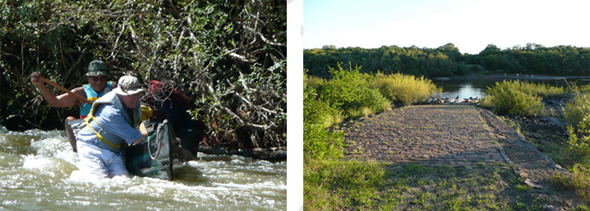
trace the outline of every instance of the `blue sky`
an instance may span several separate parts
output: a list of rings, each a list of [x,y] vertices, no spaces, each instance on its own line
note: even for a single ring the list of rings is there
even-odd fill
[[[424,0],[304,0],[303,4],[303,49],[320,48],[325,45],[334,45],[338,47],[351,47],[374,48],[393,45],[408,47],[414,45],[420,48],[436,48],[451,42],[463,53],[477,54],[489,44],[494,44],[502,49],[518,45],[524,46],[528,43],[534,43],[549,47],[560,45],[570,45],[580,47],[590,47],[590,18],[589,14],[590,0],[533,1],[529,0]]]

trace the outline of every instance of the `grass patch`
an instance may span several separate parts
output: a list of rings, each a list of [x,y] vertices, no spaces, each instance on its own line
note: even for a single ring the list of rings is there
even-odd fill
[[[373,207],[377,206],[377,203],[381,197],[377,188],[382,186],[385,173],[385,168],[379,163],[369,163],[357,161],[337,161],[317,160],[307,159],[306,166],[304,170],[304,199],[305,201],[304,210],[335,210],[342,207],[351,207],[360,205]]]
[[[402,166],[381,163],[354,161],[314,161],[306,162],[304,174],[304,210],[449,210],[516,210],[527,208],[534,210],[539,209],[545,204],[543,200],[537,200],[528,194],[529,187],[522,182],[519,176],[515,174],[510,166],[491,166],[479,165],[472,168],[444,166],[426,166],[413,164]]]
[[[437,87],[431,80],[423,77],[418,78],[412,75],[405,75],[400,73],[388,75],[385,75],[381,73],[374,74],[374,82],[370,86],[379,90],[380,90],[381,94],[391,101],[408,105],[424,101],[430,97],[434,93],[438,93],[442,92],[442,89]]]
[[[580,196],[590,200],[590,194],[588,190],[590,186],[589,182],[590,176],[590,169],[586,168],[581,165],[577,165],[570,169],[571,175],[563,173],[558,173],[551,178],[551,181],[556,187],[564,189],[573,191]]]

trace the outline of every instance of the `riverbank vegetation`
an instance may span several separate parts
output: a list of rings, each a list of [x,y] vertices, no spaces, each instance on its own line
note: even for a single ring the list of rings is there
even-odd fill
[[[544,106],[541,100],[545,97],[555,97],[563,95],[566,93],[565,88],[559,87],[549,86],[545,84],[538,84],[521,81],[505,81],[494,83],[496,84],[487,88],[486,96],[481,105],[485,107],[492,107],[496,113],[503,113],[521,116],[526,116],[541,115],[544,110]]]
[[[574,191],[579,195],[585,198],[590,198],[590,193],[586,192],[590,186],[590,106],[590,85],[586,85],[579,87],[574,83],[568,83],[569,87],[567,88],[549,86],[542,84],[534,84],[518,81],[505,81],[501,82],[497,82],[494,86],[488,87],[486,99],[480,104],[485,107],[491,107],[495,112],[520,116],[537,117],[556,117],[563,118],[567,129],[567,137],[544,136],[545,140],[539,141],[535,140],[531,140],[539,149],[543,151],[556,162],[568,169],[572,174],[559,173],[550,178],[557,188],[566,189]],[[545,111],[544,107],[543,98],[557,98],[568,99],[560,109],[562,111],[552,111],[550,115]],[[520,133],[529,134],[533,133],[538,135],[538,131],[521,131],[520,126],[510,123]],[[573,98],[565,97],[573,95]]]
[[[325,78],[330,77],[328,66],[334,66],[339,62],[349,63],[362,66],[364,73],[376,73],[380,71],[386,74],[397,73],[429,77],[463,75],[469,72],[482,74],[501,73],[512,73],[550,75],[570,75],[577,76],[590,74],[590,48],[570,46],[562,46],[546,47],[539,44],[528,43],[524,46],[515,46],[511,48],[501,49],[491,43],[477,55],[461,54],[458,48],[451,43],[435,48],[419,48],[415,46],[408,47],[390,46],[383,46],[379,48],[367,49],[358,47],[338,48],[334,46],[325,46],[321,49],[304,49],[304,68],[310,69],[307,74]]]
[[[343,111],[341,114],[333,116],[329,122],[338,123],[344,118],[350,117],[354,118],[388,110],[395,104],[409,105],[424,101],[435,93],[440,93],[442,89],[434,85],[432,81],[423,77],[418,77],[398,73],[394,74],[384,74],[379,72],[375,74],[361,73],[361,67],[357,66],[350,69],[345,69],[341,63],[337,63],[337,69],[329,67],[331,76],[329,80],[305,74],[305,86],[313,89],[317,98],[329,103],[332,107],[337,108]]]
[[[575,96],[570,102],[566,103],[564,110],[564,116],[568,124],[567,128],[569,136],[564,152],[565,156],[563,156],[564,164],[573,175],[559,174],[555,175],[552,180],[557,186],[574,191],[579,195],[587,199],[590,198],[590,194],[588,190],[590,187],[590,106],[590,85],[583,86],[580,88],[574,85],[571,89],[575,92]]]
[[[88,83],[84,77],[89,62],[96,59],[104,60],[112,69],[109,80],[115,81],[126,72],[135,72],[146,80],[158,80],[168,83],[188,97],[199,108],[192,112],[196,118],[203,120],[209,128],[206,144],[223,148],[286,147],[286,38],[286,2],[262,0],[233,2],[224,0],[198,1],[43,1],[15,0],[11,1],[0,1],[2,12],[0,17],[0,67],[2,74],[0,78],[0,121],[21,117],[13,126],[17,129],[28,129],[35,126],[44,129],[63,129],[62,122],[67,115],[77,116],[78,107],[61,109],[51,108],[40,96],[29,77],[32,72],[40,71],[42,75],[69,89]],[[63,93],[50,87],[57,94]]]
[[[558,173],[550,179],[556,188],[571,190],[585,198],[590,198],[590,194],[587,190],[590,186],[590,107],[590,84],[579,87],[574,83],[568,83],[569,88],[554,87],[541,84],[534,84],[518,81],[504,81],[496,83],[494,86],[488,87],[486,99],[480,104],[483,106],[492,107],[495,112],[512,115],[542,118],[547,117],[554,117],[563,118],[567,132],[567,137],[543,136],[537,131],[529,131],[521,130],[520,126],[510,123],[518,132],[526,136],[533,134],[544,140],[531,139],[531,142],[556,162],[568,169],[572,174]],[[543,98],[556,98],[567,99],[559,111],[545,112]],[[566,97],[571,95],[575,97]]]

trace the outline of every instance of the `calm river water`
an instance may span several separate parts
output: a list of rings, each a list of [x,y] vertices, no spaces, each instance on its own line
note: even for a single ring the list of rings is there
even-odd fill
[[[8,131],[0,125],[0,209],[15,210],[286,210],[287,202],[287,162],[271,162],[238,156],[222,156],[199,154],[200,159],[182,164],[174,169],[174,181],[169,181],[142,177],[103,179],[93,178],[81,173],[77,167],[79,160],[77,154],[72,151],[64,131],[57,130],[51,131],[31,130],[23,132]]]
[[[439,87],[443,87],[443,92],[439,94],[438,93],[433,96],[435,98],[454,98],[458,96],[461,99],[479,96],[483,98],[486,94],[487,87],[493,85],[497,82],[505,80],[518,80],[513,78],[486,78],[468,79],[464,78],[460,79],[455,79],[439,78],[437,79],[433,79],[433,83]],[[567,86],[565,80],[559,77],[546,77],[543,79],[538,79],[527,77],[520,77],[519,80],[535,83],[542,83],[554,86],[562,87]],[[579,86],[587,84],[590,84],[590,77],[570,77],[566,79],[569,82],[575,82]]]

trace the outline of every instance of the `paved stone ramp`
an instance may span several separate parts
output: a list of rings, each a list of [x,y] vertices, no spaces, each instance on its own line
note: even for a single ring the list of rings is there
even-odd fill
[[[346,133],[345,140],[345,156],[350,159],[382,161],[391,163],[406,164],[435,165],[466,166],[497,164],[508,164],[514,169],[515,173],[521,177],[524,183],[534,188],[527,193],[536,198],[546,200],[548,204],[543,205],[543,210],[567,210],[573,208],[575,204],[586,204],[585,200],[576,196],[573,192],[557,189],[551,184],[550,179],[557,172],[571,174],[556,164],[547,156],[539,151],[521,135],[506,125],[491,112],[471,105],[452,105],[409,106],[360,119],[349,123],[341,129]]]
[[[409,106],[364,118],[359,121],[346,125],[343,129],[346,134],[345,142],[347,146],[345,150],[345,155],[350,158],[356,158],[360,160],[373,160],[404,164],[414,163],[425,165],[440,165],[463,166],[497,163],[512,164],[502,147],[497,141],[475,107],[471,105],[421,105],[417,106]]]

